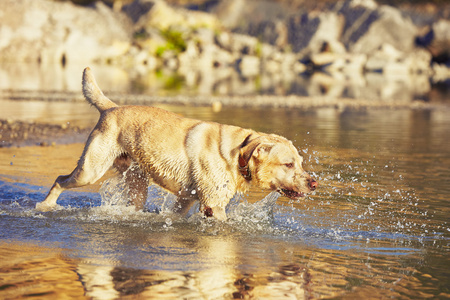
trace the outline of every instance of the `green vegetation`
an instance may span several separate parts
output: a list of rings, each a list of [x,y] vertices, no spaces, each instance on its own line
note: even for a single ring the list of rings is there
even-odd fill
[[[164,45],[157,48],[156,52],[156,56],[161,57],[165,51],[173,51],[177,54],[178,54],[185,51],[186,49],[186,43],[183,37],[183,33],[179,31],[169,29],[161,31],[161,35],[166,39],[167,43]]]
[[[158,79],[159,80],[164,82],[164,88],[165,90],[172,91],[181,90],[184,84],[184,77],[178,74],[172,74],[168,75],[163,73],[161,70],[156,70],[156,75]]]

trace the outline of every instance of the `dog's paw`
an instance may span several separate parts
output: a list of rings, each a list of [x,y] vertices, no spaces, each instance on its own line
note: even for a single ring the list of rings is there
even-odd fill
[[[36,210],[41,212],[45,212],[55,210],[55,209],[57,206],[56,204],[54,205],[49,204],[45,202],[40,202],[36,204]]]
[[[204,211],[203,211],[205,216],[208,217],[214,217],[218,220],[222,221],[226,221],[227,219],[226,213],[224,208],[216,206],[217,207],[207,207],[209,206],[205,207]]]

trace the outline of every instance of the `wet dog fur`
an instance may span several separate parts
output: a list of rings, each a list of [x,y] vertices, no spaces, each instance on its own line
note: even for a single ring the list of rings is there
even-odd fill
[[[76,167],[71,174],[59,176],[50,190],[45,200],[37,204],[36,208],[41,211],[51,210],[55,207],[60,194],[65,190],[95,183],[112,167],[116,168],[126,181],[130,201],[138,210],[143,208],[147,197],[148,185],[154,183],[171,192],[177,196],[176,211],[184,215],[195,201],[199,201],[201,211],[207,216],[213,216],[221,220],[226,219],[225,207],[236,193],[247,191],[251,185],[270,190],[275,190],[292,199],[297,199],[316,189],[318,184],[302,167],[303,160],[290,140],[277,135],[262,133],[249,129],[186,118],[159,108],[144,106],[118,106],[104,95],[98,86],[90,69],[84,69],[82,84],[84,96],[89,103],[97,108],[100,113],[99,121],[91,133]]]

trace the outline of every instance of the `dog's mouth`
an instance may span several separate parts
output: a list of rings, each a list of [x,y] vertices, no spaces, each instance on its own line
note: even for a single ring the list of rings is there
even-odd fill
[[[305,196],[305,194],[300,192],[292,191],[294,190],[282,189],[278,189],[278,192],[283,195],[291,199],[295,200]]]

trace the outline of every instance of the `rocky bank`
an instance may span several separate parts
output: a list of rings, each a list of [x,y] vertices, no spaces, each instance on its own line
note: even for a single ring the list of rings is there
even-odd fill
[[[172,6],[162,0],[137,0],[124,5],[109,6],[100,1],[83,7],[69,2],[42,0],[2,0],[0,4],[0,60],[3,64],[15,62],[37,63],[41,65],[57,64],[61,66],[99,64],[118,66],[140,75],[162,70],[176,73],[183,77],[187,85],[199,85],[198,94],[229,94],[231,89],[239,94],[246,94],[248,82],[253,86],[270,89],[276,82],[291,83],[300,77],[319,78],[318,93],[324,96],[371,98],[359,90],[334,89],[329,80],[357,82],[361,80],[370,81],[380,80],[380,76],[390,81],[399,81],[410,89],[413,98],[430,89],[430,83],[448,82],[450,77],[449,65],[450,20],[438,17],[421,24],[397,8],[367,0],[344,0],[321,6],[320,10],[289,10],[273,1],[217,1],[207,12]],[[396,92],[384,95],[391,98],[402,97],[403,89],[400,84]]]

